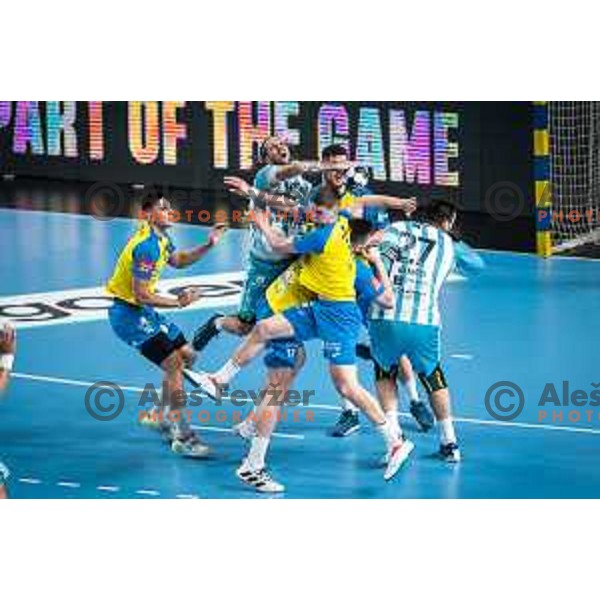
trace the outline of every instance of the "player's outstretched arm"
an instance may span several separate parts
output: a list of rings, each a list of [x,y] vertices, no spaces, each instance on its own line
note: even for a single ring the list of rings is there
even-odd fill
[[[333,163],[328,161],[295,161],[285,165],[277,165],[274,169],[274,177],[280,182],[300,175],[309,174],[317,174],[329,171],[346,171],[356,166],[356,164],[350,161]]]
[[[211,231],[209,235],[208,241],[204,244],[190,250],[183,250],[174,252],[169,259],[170,266],[178,269],[182,269],[192,265],[198,261],[221,240],[227,228],[224,222],[216,225]]]
[[[368,195],[356,198],[355,205],[357,207],[374,206],[391,210],[400,210],[404,212],[408,215],[414,213],[417,207],[417,203],[415,198],[401,198],[384,195]]]
[[[299,202],[285,195],[275,194],[260,190],[239,177],[224,177],[224,183],[228,191],[246,199],[252,200],[255,206],[262,208],[268,207],[279,208],[293,208],[298,206]]]
[[[4,391],[8,385],[10,378],[10,374],[12,370],[16,351],[16,330],[9,324],[5,324],[0,333],[0,393]]]
[[[455,242],[455,255],[456,269],[461,273],[467,275],[474,275],[478,274],[485,269],[485,263],[480,254],[463,241]]]

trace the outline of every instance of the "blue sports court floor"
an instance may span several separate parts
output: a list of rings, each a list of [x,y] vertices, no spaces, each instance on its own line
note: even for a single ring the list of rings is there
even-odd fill
[[[310,348],[308,363],[297,387],[317,390],[313,422],[283,423],[271,447],[270,467],[287,488],[285,498],[465,498],[600,497],[600,407],[580,407],[581,421],[571,422],[568,415],[574,407],[547,407],[564,413],[540,422],[538,402],[546,384],[553,383],[562,397],[562,381],[589,394],[600,381],[598,366],[600,262],[574,259],[539,260],[535,257],[486,253],[487,270],[477,279],[449,282],[443,298],[445,364],[453,398],[465,462],[456,468],[438,462],[431,456],[437,446],[437,436],[418,434],[408,419],[404,427],[418,446],[412,460],[392,483],[385,484],[376,463],[381,451],[379,437],[365,424],[360,434],[345,440],[333,440],[325,434],[337,417],[337,402],[316,342]],[[216,451],[212,460],[191,461],[174,456],[155,434],[136,425],[138,393],[134,390],[159,379],[159,373],[115,337],[101,311],[94,311],[93,303],[73,311],[74,299],[103,284],[134,223],[126,220],[98,221],[90,217],[0,209],[0,306],[10,304],[13,315],[42,314],[59,301],[63,317],[44,324],[21,324],[14,378],[0,405],[0,457],[12,469],[11,492],[15,498],[255,498],[255,494],[238,483],[234,473],[244,450],[240,442],[228,432],[228,425],[212,419],[201,433]],[[219,249],[187,272],[168,272],[165,278],[208,276],[208,282],[242,271],[242,232],[230,231]],[[103,423],[91,418],[83,404],[87,386],[102,379],[126,386],[126,407],[117,419]],[[514,422],[496,422],[483,404],[488,389],[498,381],[516,382],[525,394],[525,409]],[[227,358],[237,340],[218,338],[198,363],[205,369],[217,367]],[[214,307],[176,313],[173,318],[188,333],[215,311]],[[180,247],[203,241],[205,230],[181,225],[172,232]],[[237,379],[238,388],[259,389],[264,372],[260,360]],[[231,289],[212,304],[235,302]],[[362,365],[363,379],[372,387],[370,367]],[[231,275],[233,288],[239,288],[239,275]],[[29,301],[35,307],[14,307]],[[207,404],[212,415],[219,409]]]

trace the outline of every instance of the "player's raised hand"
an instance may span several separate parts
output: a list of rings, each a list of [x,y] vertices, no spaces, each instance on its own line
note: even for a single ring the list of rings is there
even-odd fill
[[[416,211],[417,207],[417,201],[415,197],[409,198],[398,198],[398,204],[396,208],[403,211],[406,215],[410,216]]]
[[[13,326],[6,322],[0,331],[0,354],[15,354],[16,348],[16,331]]]
[[[208,244],[212,247],[219,243],[224,235],[228,228],[227,223],[217,223],[211,230],[209,234],[208,240]]]
[[[187,288],[179,293],[178,298],[179,305],[183,308],[188,306],[198,301],[202,296],[200,290],[196,288]]]
[[[253,189],[251,185],[247,182],[241,178],[233,176],[229,176],[224,178],[224,184],[228,191],[242,197],[247,198],[250,196]]]

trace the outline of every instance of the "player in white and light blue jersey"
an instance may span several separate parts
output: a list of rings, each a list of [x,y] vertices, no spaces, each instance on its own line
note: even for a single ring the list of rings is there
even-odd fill
[[[305,233],[306,222],[302,217],[308,205],[312,185],[302,176],[307,173],[320,173],[334,168],[329,162],[292,161],[290,148],[285,140],[279,137],[269,137],[262,143],[260,150],[260,159],[264,166],[256,174],[253,187],[239,177],[225,177],[225,184],[230,191],[248,199],[250,210],[269,208],[278,209],[271,212],[272,225],[286,237]],[[256,321],[256,311],[263,301],[266,290],[290,265],[293,259],[274,252],[261,232],[251,224],[248,238],[249,246],[244,254],[248,256],[246,281],[237,315],[233,316],[215,315],[198,329],[194,337],[194,348],[200,352],[221,330],[240,336],[247,335]],[[347,170],[350,166],[350,162],[344,161],[343,168]]]
[[[456,243],[450,235],[457,213],[453,205],[446,201],[432,203],[425,221],[397,222],[386,231],[380,247],[381,255],[394,289],[396,301],[393,309],[372,308],[369,323],[373,355],[380,368],[379,378],[396,379],[398,363],[403,355],[407,356],[420,376],[422,382],[428,393],[440,432],[441,444],[440,452],[443,458],[452,462],[460,462],[460,453],[451,416],[450,398],[445,378],[440,365],[440,336],[441,320],[439,306],[439,295],[443,285],[454,268],[464,271],[477,271],[483,269],[483,260],[464,243]]]

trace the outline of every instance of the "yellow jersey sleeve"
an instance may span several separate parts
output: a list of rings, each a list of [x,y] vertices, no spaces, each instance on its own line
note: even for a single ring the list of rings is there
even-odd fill
[[[150,292],[154,292],[158,282],[174,248],[168,236],[159,236],[148,224],[144,222],[131,238],[120,254],[112,276],[106,286],[107,293],[114,297],[134,305],[138,305],[133,292],[133,280],[136,279],[148,282]]]

